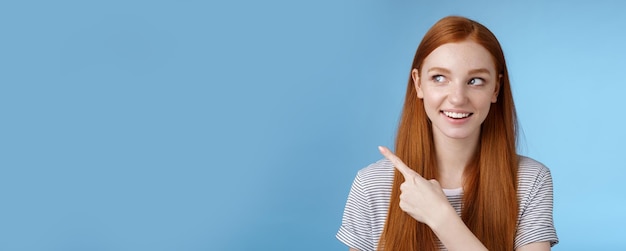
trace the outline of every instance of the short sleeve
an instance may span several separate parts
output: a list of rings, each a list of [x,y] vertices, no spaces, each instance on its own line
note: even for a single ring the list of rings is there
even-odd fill
[[[551,175],[549,169],[538,163],[538,169],[536,175],[532,175],[528,182],[520,180],[525,187],[519,189],[528,189],[527,193],[522,196],[520,203],[522,207],[520,209],[518,228],[515,240],[515,248],[517,248],[531,243],[548,241],[552,247],[559,242],[553,222],[553,184]]]
[[[364,251],[375,250],[372,234],[372,225],[371,221],[372,217],[372,211],[371,206],[365,193],[361,178],[359,174],[357,174],[350,191],[345,207],[341,225],[336,235],[337,239],[338,239],[349,247]]]

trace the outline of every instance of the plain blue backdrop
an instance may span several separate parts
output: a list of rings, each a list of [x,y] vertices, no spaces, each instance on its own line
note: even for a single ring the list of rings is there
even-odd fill
[[[502,1],[356,1],[138,1],[1,1],[0,6],[0,250],[348,250],[335,238],[350,185],[357,171],[380,158],[377,145],[392,145],[413,55],[425,31],[439,19],[448,15],[463,15],[483,23],[495,33],[505,50],[523,134],[519,151],[546,164],[552,170],[555,193],[554,217],[560,242],[553,250],[626,250],[625,146],[626,134],[624,117],[626,57],[626,5],[618,1],[528,1],[517,3]]]

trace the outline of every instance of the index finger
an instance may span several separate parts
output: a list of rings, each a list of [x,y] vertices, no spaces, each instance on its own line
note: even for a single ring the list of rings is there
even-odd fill
[[[411,180],[416,177],[421,177],[420,175],[408,167],[399,157],[394,154],[387,148],[383,146],[379,146],[379,150],[383,156],[384,156],[393,163],[395,167],[405,178],[407,181],[410,177]]]

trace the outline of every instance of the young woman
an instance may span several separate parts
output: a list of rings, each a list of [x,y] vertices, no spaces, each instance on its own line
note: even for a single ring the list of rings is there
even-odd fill
[[[395,147],[395,155],[386,147],[378,147],[385,158],[359,171],[352,185],[337,238],[353,250],[515,250],[519,251],[548,250],[558,242],[552,218],[553,195],[551,175],[547,167],[536,161],[516,154],[517,120],[504,55],[500,45],[495,36],[483,25],[463,17],[446,17],[435,24],[425,35],[417,50],[413,61]]]

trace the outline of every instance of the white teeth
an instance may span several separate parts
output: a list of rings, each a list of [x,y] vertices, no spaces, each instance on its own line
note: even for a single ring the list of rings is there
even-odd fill
[[[444,114],[449,117],[452,118],[458,119],[463,118],[469,117],[472,114],[470,113],[461,113],[451,112],[443,111]]]

